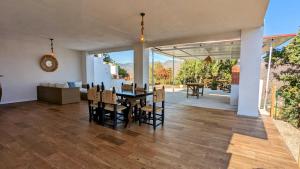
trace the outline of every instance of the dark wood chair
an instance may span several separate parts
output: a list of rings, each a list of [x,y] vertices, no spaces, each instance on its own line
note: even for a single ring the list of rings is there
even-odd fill
[[[143,123],[147,124],[152,125],[154,130],[160,125],[164,126],[164,121],[165,115],[164,117],[165,105],[165,91],[164,86],[162,89],[158,89],[154,88],[153,93],[153,98],[152,105],[147,105],[141,108],[140,110],[139,119],[139,124],[141,125]],[[146,114],[149,113],[151,114]],[[160,103],[160,107],[159,105]]]
[[[89,121],[95,120],[95,121],[99,122],[100,111],[101,107],[101,96],[100,87],[98,84],[97,87],[90,87],[88,83],[87,88],[87,97],[88,103],[89,117]]]
[[[125,115],[124,110],[128,107],[126,107],[122,105],[117,102],[117,97],[116,92],[114,87],[113,86],[113,90],[106,90],[102,91],[102,109],[103,107],[102,117],[103,121],[102,121],[104,125],[108,125],[113,127],[115,129],[119,123],[124,122],[126,118],[126,113]]]
[[[133,92],[133,83],[131,84],[126,84],[122,83],[121,86],[121,91],[124,92],[124,91],[127,92]],[[118,102],[122,104],[123,105],[128,107],[128,102],[125,98],[121,97],[119,97],[118,100]]]
[[[134,105],[133,104],[134,110],[134,116],[135,120],[138,120],[138,112],[140,109],[141,108],[145,106],[146,106],[147,98],[148,97],[143,97],[145,98],[142,98],[138,100],[137,99]],[[147,84],[144,85],[144,87],[138,87],[136,83],[134,86],[134,91],[137,93],[142,92],[140,93],[145,93],[147,90]]]
[[[133,89],[133,83],[131,84],[126,84],[122,83],[121,86],[121,90],[124,91],[133,92],[134,87]]]

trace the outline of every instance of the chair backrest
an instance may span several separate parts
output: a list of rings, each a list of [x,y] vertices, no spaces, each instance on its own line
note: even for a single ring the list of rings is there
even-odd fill
[[[154,88],[153,93],[153,101],[154,103],[163,102],[165,99],[165,91],[164,86],[162,89],[158,89]]]
[[[99,85],[96,87],[89,88],[88,86],[87,97],[87,99],[94,102],[100,102],[101,100],[101,94]]]
[[[133,92],[133,84],[124,84],[122,83],[121,89],[122,91],[126,91]]]
[[[117,98],[114,88],[113,91],[109,90],[104,90],[102,93],[102,102],[106,104],[117,104]]]
[[[135,91],[138,92],[143,92],[147,91],[147,84],[144,85],[144,87],[137,87],[137,84],[135,84]]]

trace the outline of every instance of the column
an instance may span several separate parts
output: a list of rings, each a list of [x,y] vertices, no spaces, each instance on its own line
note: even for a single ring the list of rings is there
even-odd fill
[[[94,82],[94,55],[91,55],[86,52],[87,53],[83,53],[82,60],[81,59],[82,65],[81,64],[82,72],[82,79],[83,83],[87,83],[92,84],[90,83]]]
[[[260,66],[262,53],[263,37],[263,27],[258,27],[260,28],[245,29],[241,31],[241,43],[240,66],[240,78],[239,91],[238,106],[238,110],[237,114],[240,115],[245,116],[258,117],[259,113],[259,94],[260,72]]]
[[[143,43],[139,43],[134,45],[134,82],[139,86],[144,86],[145,82],[149,87],[148,83],[149,79],[149,58],[150,50],[149,48],[145,48],[145,44]]]

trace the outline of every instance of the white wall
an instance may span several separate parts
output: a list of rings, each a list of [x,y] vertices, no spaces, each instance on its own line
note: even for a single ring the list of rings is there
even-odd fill
[[[82,80],[81,75],[81,52],[62,48],[54,42],[55,50],[59,64],[58,69],[54,72],[44,72],[40,67],[39,62],[42,56],[50,51],[49,40],[41,38],[33,38],[28,36],[24,37],[9,37],[1,36],[0,41],[0,74],[5,76],[0,79],[2,84],[3,92],[2,104],[5,103],[18,102],[23,101],[36,100],[37,96],[36,91],[36,86],[42,82],[56,82],[60,83],[70,81]]]
[[[258,106],[259,100],[259,94],[260,72],[260,64],[262,52],[263,38],[263,27],[258,27],[260,28],[246,29],[242,30],[241,35],[241,45],[240,68],[240,76],[238,108],[238,115],[257,117],[259,114]]]
[[[108,64],[104,64],[103,61],[103,57],[94,57],[94,73],[91,74],[94,74],[94,80],[95,84],[101,84],[103,82],[106,89],[112,88],[111,87],[112,83],[111,66]]]
[[[90,55],[86,54],[82,60],[84,60],[85,63],[85,67],[83,66],[85,69],[82,70],[84,75],[83,78],[85,81],[82,82],[85,83],[91,84],[95,80],[94,77],[94,55]]]

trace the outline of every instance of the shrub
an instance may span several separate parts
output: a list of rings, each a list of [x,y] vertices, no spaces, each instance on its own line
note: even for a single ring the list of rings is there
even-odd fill
[[[288,68],[283,70],[279,73],[274,73],[274,76],[280,81],[284,82],[283,86],[279,88],[278,93],[283,99],[284,105],[283,103],[281,118],[296,127],[300,127],[300,31],[297,36],[287,46],[280,50],[274,49],[274,58],[272,55],[272,67],[275,68],[281,66],[287,66]],[[265,58],[265,60],[268,60],[269,54]]]

